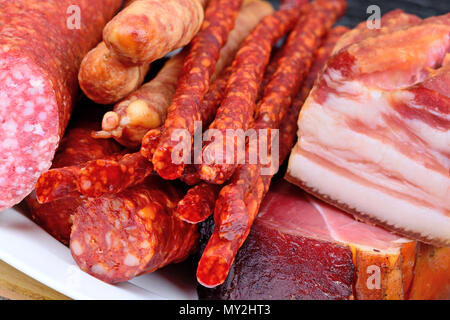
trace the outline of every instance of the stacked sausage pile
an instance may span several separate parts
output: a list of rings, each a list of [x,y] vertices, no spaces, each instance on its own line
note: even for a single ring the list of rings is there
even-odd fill
[[[37,183],[35,193],[28,197],[35,218],[62,242],[69,243],[74,259],[83,270],[106,282],[118,283],[184,259],[197,249],[198,238],[197,224],[214,213],[215,229],[199,263],[197,274],[198,282],[211,288],[224,282],[238,250],[246,239],[273,176],[289,153],[295,140],[297,118],[305,93],[313,85],[308,74],[318,51],[336,20],[345,13],[346,0],[286,0],[275,13],[269,3],[261,0],[166,0],[132,0],[103,30],[103,42],[85,56],[79,74],[79,85],[90,99],[101,104],[115,104],[113,110],[104,114],[101,129],[91,133],[84,122],[70,130],[60,148],[52,169],[41,175]],[[264,129],[271,136],[280,128],[280,156],[267,145],[270,163],[248,163],[237,158],[224,164],[217,158],[224,146],[216,141],[203,143],[203,164],[191,165],[193,137],[196,132],[195,122],[200,120],[204,129],[214,129],[224,133],[229,129],[260,132]],[[181,47],[185,47],[170,59],[153,79],[144,85],[144,78],[152,62]],[[58,217],[52,217],[52,224],[42,213],[41,206],[55,206],[59,212]],[[237,141],[236,149],[244,148],[247,154],[257,153],[253,145]],[[172,140],[179,128],[190,134],[189,139]],[[285,44],[273,53],[275,46],[286,34]],[[171,160],[175,150],[181,150],[178,163]],[[193,187],[182,197],[185,183]],[[263,175],[264,169],[270,169],[270,174]],[[170,182],[166,180],[180,180],[186,183]],[[343,30],[333,31],[342,35]]]

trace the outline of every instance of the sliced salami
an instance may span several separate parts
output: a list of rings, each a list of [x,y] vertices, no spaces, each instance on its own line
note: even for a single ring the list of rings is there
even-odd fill
[[[49,168],[59,141],[67,125],[78,90],[77,79],[78,68],[84,55],[99,42],[104,25],[110,20],[122,4],[122,0],[50,0],[46,1],[32,0],[0,1],[0,191],[0,211],[18,203],[31,192],[37,179],[41,173]]]

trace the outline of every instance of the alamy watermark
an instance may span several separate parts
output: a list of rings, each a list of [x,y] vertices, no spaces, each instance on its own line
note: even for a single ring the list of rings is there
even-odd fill
[[[203,164],[208,165],[215,164],[219,165],[226,164],[253,164],[261,166],[261,175],[272,175],[278,170],[279,162],[279,129],[250,129],[245,131],[241,129],[234,130],[230,129],[221,130],[217,129],[209,129],[203,132],[201,121],[196,121],[194,125],[194,133],[193,137],[188,130],[182,129],[175,130],[172,135],[171,140],[178,143],[172,150],[171,158],[172,164],[195,164],[199,165]]]
[[[366,13],[370,15],[367,20],[366,24],[368,29],[372,30],[373,29],[380,29],[381,27],[381,10],[379,6],[377,5],[371,5],[367,7]]]
[[[68,16],[66,21],[66,25],[69,30],[77,30],[81,29],[81,10],[79,6],[77,5],[71,5],[67,8],[66,13]]]
[[[379,266],[373,265],[371,265],[367,267],[367,273],[369,276],[366,281],[366,285],[369,290],[377,290],[381,289],[381,270]]]

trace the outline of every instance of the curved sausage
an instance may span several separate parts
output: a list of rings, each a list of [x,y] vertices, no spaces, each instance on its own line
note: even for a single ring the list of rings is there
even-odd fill
[[[168,53],[178,48],[180,48],[188,44],[200,29],[204,16],[204,11],[203,6],[206,1],[194,0],[166,0],[162,1],[154,0],[140,0],[130,4],[108,23],[105,28],[103,34],[103,38],[108,48],[123,62],[133,64],[141,64],[151,62],[163,57]]]
[[[69,127],[56,153],[52,166],[54,169],[62,167],[77,165],[87,161],[107,156],[118,152],[122,149],[114,140],[101,140],[93,139],[90,135],[91,131],[97,129],[101,123],[83,118],[72,123]],[[30,210],[31,218],[39,225],[55,238],[68,246],[71,227],[71,216],[75,210],[82,202],[83,198],[77,193],[72,194],[65,189],[63,198],[43,204],[39,203],[35,191],[26,197],[26,201]],[[58,184],[58,179],[52,179],[48,183],[53,187]]]

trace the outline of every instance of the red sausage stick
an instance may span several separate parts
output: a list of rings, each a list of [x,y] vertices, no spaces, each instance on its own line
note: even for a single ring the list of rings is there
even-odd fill
[[[152,161],[155,169],[161,177],[172,180],[182,176],[185,160],[190,156],[190,152],[181,153],[181,163],[176,164],[172,160],[172,152],[179,142],[171,140],[178,129],[184,129],[191,135],[189,141],[180,142],[181,150],[189,150],[192,143],[192,136],[194,132],[194,121],[201,121],[200,107],[205,94],[208,90],[210,79],[215,70],[215,66],[219,58],[221,48],[225,45],[229,33],[233,28],[242,0],[211,0],[205,14],[205,19],[201,31],[193,38],[187,57],[183,66],[182,74],[165,122],[158,147],[153,155]]]
[[[242,206],[246,212],[242,212],[242,208],[236,205],[236,200],[230,204],[223,201],[217,201],[215,217],[216,227],[211,237],[200,261],[197,271],[197,277],[199,282],[208,287],[213,287],[220,284],[225,280],[237,252],[249,234],[251,226],[258,212],[260,204],[269,188],[272,177],[272,175],[257,175],[256,182],[248,189],[246,193],[240,193]],[[296,96],[288,112],[284,117],[280,126],[280,163],[282,163],[289,154],[291,149],[295,142],[297,129],[297,118],[302,105],[313,85],[315,79],[331,53],[334,46],[342,34],[349,30],[343,27],[338,27],[332,30],[322,48],[318,50],[315,61],[308,76],[305,81],[303,87]],[[235,223],[242,224],[238,230],[233,230],[231,225],[224,229],[221,229],[221,219],[224,214],[224,207],[231,211],[230,215],[237,214],[238,216],[233,219]],[[226,187],[220,192],[227,192],[237,186],[232,184],[230,187]],[[229,237],[223,236],[223,231],[227,231]],[[230,237],[230,230],[234,231]]]
[[[253,116],[259,86],[273,46],[281,37],[293,27],[300,14],[299,8],[295,7],[287,9],[282,9],[270,16],[265,17],[247,38],[239,51],[233,64],[233,70],[226,89],[226,97],[219,108],[215,119],[209,128],[223,131],[224,138],[226,129],[240,129],[247,130]],[[199,172],[202,179],[210,183],[223,184],[231,175],[230,165],[221,164],[225,159],[217,159],[218,155],[223,155],[223,142],[206,142],[203,148],[203,164],[199,166]],[[227,159],[228,163],[237,163],[237,159]],[[239,145],[235,149],[240,150]]]
[[[196,224],[206,220],[214,211],[214,207],[220,190],[220,186],[203,182],[190,189],[184,198],[179,202],[175,213],[178,218],[189,223]]]

